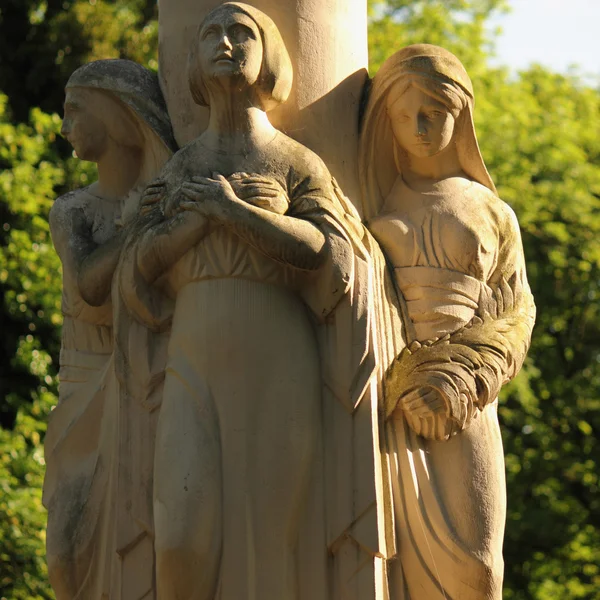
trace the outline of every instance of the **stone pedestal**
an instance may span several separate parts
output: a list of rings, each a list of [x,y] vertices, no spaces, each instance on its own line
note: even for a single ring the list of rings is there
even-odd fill
[[[358,205],[357,157],[358,137],[358,117],[361,94],[367,71],[367,13],[366,0],[254,0],[251,4],[268,14],[277,24],[292,59],[295,75],[291,99],[269,115],[274,125],[321,156],[348,196]],[[195,105],[188,88],[186,67],[189,48],[194,32],[206,14],[221,2],[217,0],[159,0],[159,73],[177,141],[182,146],[198,136],[206,125],[208,111]]]

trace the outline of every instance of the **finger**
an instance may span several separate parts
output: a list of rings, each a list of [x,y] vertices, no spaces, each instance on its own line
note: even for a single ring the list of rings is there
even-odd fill
[[[445,414],[446,410],[446,405],[443,399],[437,393],[434,399],[429,402],[429,409],[432,413],[436,413]]]
[[[225,188],[232,189],[231,185],[227,179],[222,175],[218,173],[213,173],[213,177],[215,178],[215,182],[220,184]]]
[[[424,422],[424,426],[422,434],[424,438],[430,439],[434,439],[435,428],[434,419],[434,415],[428,414],[430,415],[425,416],[423,420]]]
[[[236,187],[241,190],[253,190],[257,192],[263,192],[283,196],[281,189],[277,188],[277,187],[264,184],[263,183],[249,184],[240,183]]]
[[[208,177],[196,176],[194,176],[184,183],[187,184],[192,183],[203,184],[207,185],[208,184],[213,184],[219,182],[215,179],[212,179]]]
[[[399,402],[403,409],[410,412],[412,407],[420,397],[420,391],[416,390],[408,393],[400,398]]]
[[[246,199],[240,198],[249,204],[256,206],[265,207],[270,207],[276,205],[273,198],[261,196],[252,196]]]
[[[258,186],[263,187],[267,189],[277,190],[283,194],[285,193],[279,185],[268,180],[257,180],[246,179],[235,182],[235,184],[241,187],[254,186]]]
[[[185,197],[194,201],[199,201],[203,198],[204,194],[200,191],[192,188],[187,188],[183,186],[182,185],[181,191],[182,193]]]
[[[279,196],[276,192],[259,189],[242,189],[237,190],[237,195],[242,199],[262,198],[267,199],[273,199]]]
[[[410,409],[414,406],[418,406],[422,404],[422,397],[424,393],[422,389],[415,389],[405,395],[401,397],[401,403],[406,409]]]
[[[271,178],[267,177],[257,176],[249,176],[242,179],[241,180],[242,183],[259,183],[274,186],[279,186],[279,184]]]
[[[149,183],[146,187],[147,188],[159,188],[167,186],[165,181],[161,179],[162,180],[154,180]]]
[[[144,190],[142,194],[142,196],[150,194],[155,194],[164,193],[166,189],[166,186],[147,186]]]
[[[157,195],[149,196],[145,196],[143,197],[141,203],[140,201],[140,206],[152,206],[158,202],[159,202],[163,195],[159,194],[155,194]]]
[[[411,417],[409,421],[410,426],[417,435],[420,435],[422,431],[422,424],[420,419]]]
[[[202,204],[197,202],[191,201],[182,201],[179,205],[180,210],[183,211],[188,211],[201,212],[202,210]]]
[[[420,431],[419,435],[423,437],[427,438],[429,433],[427,419],[422,417],[415,420],[418,421],[420,425]]]
[[[244,172],[236,172],[238,173],[234,173],[228,177],[228,181],[235,180],[240,180],[248,177],[248,174]]]
[[[209,189],[214,187],[214,185],[206,181],[199,182],[201,181],[193,182],[187,181],[183,183],[182,182],[181,188],[188,187],[186,188],[195,189]]]
[[[418,416],[426,414],[432,412],[432,405],[436,403],[437,398],[437,394],[433,391],[429,391],[420,397],[412,401],[409,409],[413,415]]]
[[[422,416],[430,414],[434,411],[431,406],[435,401],[435,397],[433,394],[423,398],[419,404],[413,405],[410,410],[413,415],[418,416]]]
[[[445,418],[438,414],[436,415],[434,420],[435,426],[435,430],[432,438],[438,441],[442,441],[446,438],[445,423]]]

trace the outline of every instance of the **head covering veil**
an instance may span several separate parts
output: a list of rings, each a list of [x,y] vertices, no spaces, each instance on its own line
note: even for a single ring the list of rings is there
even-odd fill
[[[167,109],[156,74],[142,66],[132,61],[123,59],[105,59],[91,62],[78,68],[71,76],[66,85],[65,90],[76,87],[99,90],[110,93],[116,97],[132,110],[134,114],[149,126],[171,152],[175,152],[178,148],[173,135],[171,124]]]
[[[467,176],[497,194],[480,152],[474,127],[473,114],[474,95],[471,81],[463,65],[452,53],[438,46],[426,44],[419,44],[406,47],[388,58],[374,78],[371,93],[362,127],[359,155],[359,169],[362,191],[363,213],[366,222],[377,216],[399,173],[395,158],[395,141],[387,110],[387,100],[392,87],[406,77],[421,78],[453,87],[461,92],[468,99],[457,124],[462,121],[462,126],[457,129],[456,139],[458,155],[461,166]]]

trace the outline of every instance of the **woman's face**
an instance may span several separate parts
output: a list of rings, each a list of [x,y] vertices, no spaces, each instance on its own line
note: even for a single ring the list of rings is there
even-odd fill
[[[214,18],[205,24],[200,32],[199,39],[199,57],[203,74],[207,79],[234,78],[240,78],[250,85],[257,81],[261,72],[263,52],[262,42],[259,30],[253,20],[242,12],[234,11],[219,11]]]
[[[64,117],[60,133],[71,143],[79,159],[94,162],[98,162],[106,150],[108,142],[108,131],[102,119],[102,110],[98,115],[98,107],[93,98],[99,94],[83,89],[72,88],[67,90],[64,106]]]
[[[444,104],[430,96],[414,85],[410,85],[404,92],[402,82],[398,82],[392,88],[388,97],[387,109],[395,139],[398,143],[408,154],[418,158],[425,158],[434,156],[449,147],[454,137],[456,113],[447,108]]]

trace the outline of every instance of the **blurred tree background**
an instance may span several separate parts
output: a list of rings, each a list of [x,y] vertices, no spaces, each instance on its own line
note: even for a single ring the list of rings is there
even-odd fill
[[[574,75],[559,75],[537,66],[513,76],[506,69],[490,67],[495,33],[488,26],[490,16],[511,4],[502,0],[371,0],[370,5],[370,68],[373,75],[388,55],[413,42],[441,44],[456,53],[471,74],[476,92],[476,124],[484,157],[501,196],[514,208],[521,223],[530,280],[539,312],[531,351],[521,375],[502,392],[500,411],[506,454],[509,505],[505,547],[505,599],[510,600],[567,600],[600,598],[600,356],[600,93]],[[155,0],[2,0],[0,11],[0,296],[3,300],[0,315],[0,600],[52,599],[47,581],[44,551],[45,512],[41,504],[44,435],[48,414],[56,401],[60,322],[60,265],[50,242],[47,217],[53,199],[67,190],[88,185],[94,178],[94,168],[75,159],[69,146],[59,135],[64,83],[78,65],[97,58],[126,57],[157,69],[157,12]]]

